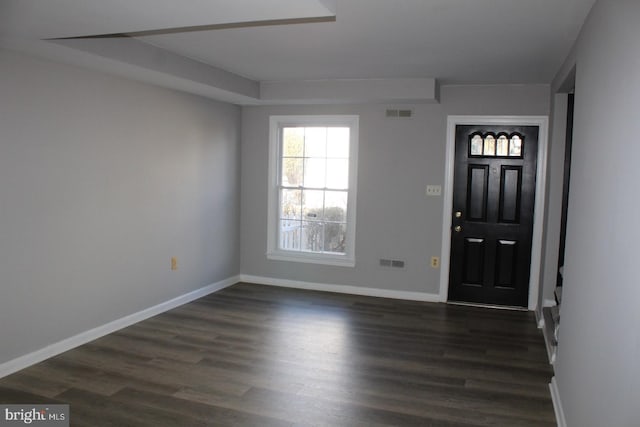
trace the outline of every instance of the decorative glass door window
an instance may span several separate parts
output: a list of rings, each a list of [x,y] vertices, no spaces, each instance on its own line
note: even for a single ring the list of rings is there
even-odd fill
[[[516,134],[515,134],[510,137],[507,135],[499,135],[497,139],[494,135],[490,134],[484,136],[477,134],[471,138],[469,145],[469,150],[470,156],[477,157],[513,157],[522,158],[523,142],[522,137]]]

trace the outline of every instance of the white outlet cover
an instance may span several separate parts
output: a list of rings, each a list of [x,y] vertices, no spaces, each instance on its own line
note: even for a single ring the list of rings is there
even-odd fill
[[[426,190],[426,196],[440,196],[442,193],[442,186],[440,185],[427,185]]]

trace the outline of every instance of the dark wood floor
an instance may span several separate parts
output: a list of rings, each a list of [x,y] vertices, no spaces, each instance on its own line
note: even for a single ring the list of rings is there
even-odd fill
[[[543,339],[531,313],[402,301],[305,291],[246,284],[239,284],[99,339],[0,380],[0,403],[70,403],[72,426],[400,426],[556,426],[548,385],[552,372],[547,361]]]

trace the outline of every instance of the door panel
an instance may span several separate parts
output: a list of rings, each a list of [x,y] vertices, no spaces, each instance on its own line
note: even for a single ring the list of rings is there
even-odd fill
[[[520,215],[520,207],[522,180],[522,168],[518,166],[502,166],[500,188],[499,222],[504,223],[519,223]]]
[[[517,257],[518,242],[507,240],[500,240],[497,242],[496,255],[496,269],[497,273],[495,286],[499,288],[505,288],[514,289],[516,276],[518,258]]]
[[[538,126],[456,126],[456,136],[449,292],[449,300],[456,301],[527,307],[529,282],[538,141]]]
[[[467,238],[465,239],[464,258],[465,256],[464,265],[464,277],[463,282],[467,285],[471,285],[482,286],[484,271],[484,263],[485,243],[483,239]]]
[[[469,180],[468,185],[467,206],[468,218],[471,221],[486,221],[487,215],[487,207],[488,185],[489,172],[488,165],[469,165],[468,180]]]

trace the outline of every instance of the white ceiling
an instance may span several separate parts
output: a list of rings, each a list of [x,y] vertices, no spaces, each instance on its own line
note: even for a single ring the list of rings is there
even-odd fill
[[[306,79],[434,77],[446,82],[467,83],[549,83],[567,55],[594,0],[338,0],[336,22],[259,28],[246,28],[144,37],[143,40],[256,80],[295,80]]]
[[[9,33],[28,37],[47,38],[60,38],[146,31],[182,27],[262,21],[334,15],[335,0],[161,0],[0,0],[0,35]]]
[[[414,79],[435,78],[441,82],[458,84],[549,83],[569,52],[587,15],[595,0],[180,0],[0,0],[0,37],[7,39],[36,39],[121,33],[130,33],[186,27],[185,31],[134,35],[139,43],[131,42],[139,50],[142,41],[199,64],[230,72],[256,82],[346,79]],[[275,20],[310,20],[328,20],[324,22],[279,25],[254,25],[258,22],[273,24]],[[83,40],[85,54],[91,43],[103,43],[104,39]],[[196,31],[198,26],[216,26],[204,30]],[[121,46],[128,39],[120,39]]]

